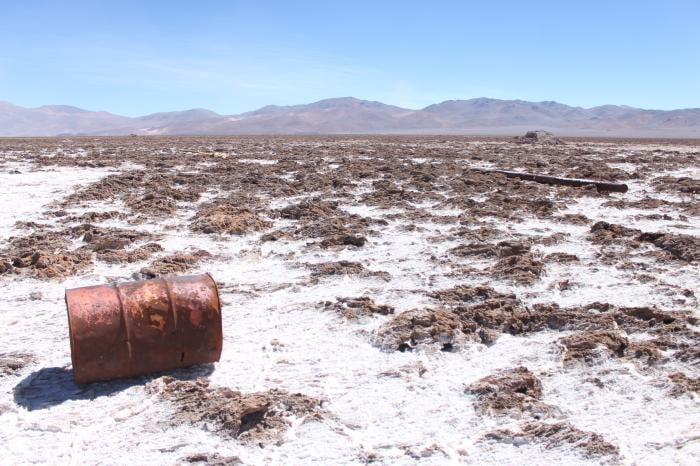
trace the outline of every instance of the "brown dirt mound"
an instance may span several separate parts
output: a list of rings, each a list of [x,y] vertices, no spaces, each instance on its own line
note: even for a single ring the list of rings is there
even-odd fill
[[[544,264],[535,258],[531,253],[521,255],[513,255],[501,258],[491,269],[492,273],[496,276],[514,281],[520,284],[531,284],[539,279],[544,269]]]
[[[338,208],[338,203],[334,201],[325,201],[315,198],[279,209],[278,214],[283,218],[299,221],[297,225],[265,235],[262,239],[266,241],[275,241],[282,238],[299,239],[313,238],[320,240],[312,244],[317,244],[324,249],[336,246],[353,246],[360,247],[364,246],[367,240],[365,235],[369,232],[368,228],[372,220],[356,215],[349,214]]]
[[[218,233],[219,234],[227,234],[242,235],[270,227],[271,223],[263,219],[255,212],[247,208],[226,204],[214,204],[203,207],[199,210],[193,219],[191,226],[192,230],[208,234]]]
[[[127,215],[121,212],[115,211],[110,211],[100,212],[90,211],[77,216],[64,216],[66,211],[62,211],[64,215],[57,215],[62,212],[60,211],[49,214],[61,217],[60,221],[63,223],[75,222],[80,223],[91,223],[91,224],[103,222],[107,220],[116,219],[122,220],[127,218]]]
[[[323,239],[319,244],[322,248],[328,248],[334,246],[350,246],[363,247],[367,240],[366,237],[352,233],[345,232],[338,234],[332,234],[326,235]]]
[[[9,238],[9,246],[0,252],[0,274],[9,273],[17,273],[26,274],[41,279],[62,279],[80,272],[90,267],[93,262],[93,253],[98,260],[117,260],[119,256],[129,256],[123,249],[137,241],[154,238],[151,234],[139,231],[114,228],[103,228],[87,223],[60,229],[53,229],[44,225],[32,225],[27,227],[35,230],[26,235]],[[153,245],[138,251],[138,255],[147,258],[154,249]],[[80,238],[85,244],[75,249],[70,238]]]
[[[84,248],[99,254],[109,251],[121,250],[133,243],[137,241],[153,239],[153,235],[142,231],[113,228],[106,228],[95,226],[91,224],[82,224],[70,228],[69,231],[72,237],[81,237],[86,244]]]
[[[592,226],[590,230],[589,240],[594,243],[601,244],[608,244],[619,239],[641,234],[641,230],[633,229],[619,225],[610,223],[603,221],[599,221]]]
[[[92,261],[90,252],[86,250],[78,251],[70,251],[70,232],[61,232],[37,225],[32,227],[36,230],[24,236],[10,237],[6,248],[0,252],[0,274],[17,273],[25,274],[42,279],[60,279],[78,273],[91,265]]]
[[[95,201],[110,201],[121,200],[128,206],[132,214],[140,214],[139,219],[158,218],[171,215],[177,211],[177,202],[195,202],[206,187],[203,183],[198,182],[197,178],[191,175],[182,173],[167,173],[159,167],[152,172],[141,170],[133,170],[118,174],[108,176],[77,191],[66,197],[60,205],[64,207],[86,204]]]
[[[482,414],[501,414],[509,412],[521,413],[527,411],[538,416],[556,411],[553,407],[541,402],[543,392],[540,380],[530,371],[523,366],[499,371],[492,375],[483,378],[471,384],[466,388],[466,392],[476,395],[477,399],[476,410]]]
[[[330,218],[308,221],[302,220],[300,225],[293,231],[292,236],[298,239],[304,239],[308,238],[319,239],[318,245],[325,248],[336,246],[342,246],[351,245],[360,247],[365,245],[367,239],[363,235],[367,234],[370,221],[360,216],[347,214]]]
[[[299,220],[303,218],[322,219],[334,216],[338,214],[338,203],[336,202],[324,201],[317,198],[314,199],[306,200],[299,203],[287,206],[279,210],[279,215],[283,218],[288,219]]]
[[[664,177],[655,178],[651,183],[660,191],[674,191],[691,194],[700,194],[700,180],[687,177],[682,177],[662,176]]]
[[[291,394],[282,390],[275,389],[247,394],[225,387],[210,387],[208,380],[201,378],[194,381],[182,381],[166,376],[146,384],[146,391],[172,403],[176,409],[170,420],[175,425],[186,423],[202,426],[206,424],[208,430],[227,437],[248,441],[263,442],[276,439],[289,427],[289,416],[303,416],[315,420],[320,420],[322,416],[321,401],[302,394]]]
[[[516,294],[506,294],[497,292],[491,287],[479,285],[474,287],[470,286],[459,286],[448,289],[436,291],[428,294],[431,297],[439,300],[443,303],[452,304],[482,302],[495,299],[500,300],[508,299],[515,300]]]
[[[158,192],[150,191],[141,196],[129,194],[125,198],[125,203],[134,213],[143,214],[149,218],[169,216],[175,213],[177,209],[177,203],[176,199],[169,197]]]
[[[363,316],[370,316],[376,314],[386,315],[394,313],[394,308],[389,305],[378,305],[370,297],[358,297],[356,298],[336,298],[336,302],[327,301],[322,304],[324,310],[331,310],[338,313],[344,318],[353,319]]]
[[[223,456],[216,453],[195,453],[197,454],[190,455],[182,459],[183,462],[190,464],[196,464],[206,466],[233,466],[243,464],[239,457],[231,456]]]
[[[312,271],[311,276],[314,280],[324,276],[343,275],[352,275],[364,277],[376,277],[386,281],[390,281],[390,274],[383,271],[372,271],[365,268],[360,262],[342,261],[329,262],[306,264],[306,267]]]
[[[479,337],[484,344],[491,344],[496,340],[499,333],[508,333],[516,335],[532,331],[536,324],[536,317],[516,300],[511,298],[493,299],[469,306],[459,306],[452,309],[458,315],[463,325],[463,332]]]
[[[581,451],[586,457],[595,458],[606,456],[619,456],[619,448],[607,441],[600,434],[580,430],[567,422],[548,423],[539,421],[521,423],[519,432],[508,429],[501,429],[488,433],[484,438],[503,442],[512,443],[517,445],[523,443],[543,443],[546,449],[559,448],[574,448]]]
[[[441,345],[442,350],[449,351],[463,342],[464,337],[461,330],[462,325],[457,315],[448,310],[440,309],[427,309],[423,310],[414,310],[403,312],[381,326],[373,335],[373,344],[385,350],[392,351],[405,351],[413,349],[420,345],[437,343]]]
[[[700,237],[683,234],[667,233],[647,232],[643,233],[639,230],[626,227],[601,221],[593,225],[589,236],[589,240],[595,243],[608,245],[614,242],[621,243],[625,242],[632,247],[638,246],[639,242],[648,242],[669,253],[671,257],[689,262],[700,261]]]
[[[669,375],[669,379],[674,383],[674,387],[672,388],[671,393],[675,396],[679,396],[685,393],[693,392],[700,394],[700,378],[692,378],[681,372],[677,372]]]
[[[579,262],[579,257],[573,254],[558,252],[556,253],[551,253],[544,257],[544,262],[567,263],[575,262]]]
[[[146,173],[141,170],[133,170],[117,174],[107,176],[67,196],[61,204],[62,206],[67,207],[82,203],[88,203],[94,201],[107,201],[122,197],[136,187],[141,185]]]
[[[641,241],[651,242],[658,247],[672,254],[675,258],[683,260],[687,262],[700,261],[700,237],[682,234],[643,233],[637,239]]]
[[[384,208],[393,208],[397,207],[410,208],[412,203],[418,203],[429,200],[443,200],[443,196],[435,192],[425,191],[421,192],[409,189],[406,189],[394,182],[389,180],[377,180],[372,183],[373,190],[363,195],[360,201],[367,204]]]
[[[676,350],[675,358],[684,361],[700,361],[700,351],[696,351],[696,343],[700,341],[700,334],[691,328],[697,324],[697,319],[688,313],[679,311],[667,312],[652,307],[622,308],[596,303],[590,306],[579,308],[561,308],[555,304],[537,304],[529,308],[523,306],[516,300],[508,297],[490,299],[471,305],[456,305],[449,307],[459,318],[462,323],[462,332],[478,340],[477,335],[484,344],[492,344],[497,338],[499,333],[518,335],[547,329],[558,330],[575,330],[587,332],[606,332],[619,328],[629,333],[647,333],[657,338],[638,343],[630,343],[625,356],[646,357],[657,360],[658,350]],[[573,338],[568,343],[575,346],[577,339]],[[617,338],[612,336],[611,345]]]
[[[110,250],[102,252],[96,256],[98,259],[108,263],[131,263],[145,260],[149,258],[152,254],[163,251],[163,248],[157,243],[149,243],[132,250],[122,250],[114,251]]]
[[[587,225],[592,221],[584,215],[580,214],[564,214],[564,215],[556,217],[556,220],[563,222],[572,224],[577,225]]]
[[[502,241],[495,244],[480,242],[457,246],[450,251],[453,254],[464,257],[473,256],[496,257],[507,257],[517,255],[522,255],[527,253],[531,250],[532,243],[527,240],[521,240],[519,241]]]
[[[436,292],[430,295],[441,300],[450,310],[447,321],[459,331],[455,339],[459,342],[470,340],[490,345],[496,341],[499,333],[505,332],[513,334],[521,334],[539,329],[546,328],[546,323],[536,314],[521,305],[514,295],[502,295],[487,287],[458,287]],[[430,321],[425,319],[435,311],[427,310],[425,311],[409,311],[418,314],[417,324],[412,321],[414,314],[400,314],[381,328],[381,339],[388,344],[381,344],[382,348],[397,350],[399,345],[394,342],[411,341],[406,335],[410,333],[412,326],[427,326]],[[466,306],[460,305],[471,300],[477,303]],[[451,322],[455,318],[459,321],[459,326]],[[397,334],[391,336],[392,331]]]
[[[451,249],[450,253],[460,257],[469,257],[473,256],[486,257],[495,257],[499,254],[496,246],[490,243],[477,242],[475,243],[470,243],[457,246]]]
[[[88,268],[92,263],[91,254],[85,251],[59,251],[54,253],[38,250],[30,251],[20,251],[12,257],[5,256],[4,258],[0,256],[0,274],[11,273],[26,273],[36,278],[40,279],[49,280],[54,279],[59,280],[76,274]]]
[[[600,331],[594,331],[578,333],[558,339],[558,343],[564,348],[564,361],[578,360],[582,360],[590,362],[601,355],[600,351],[603,350],[615,356],[620,357],[624,356],[625,352],[629,345],[628,339],[618,333],[611,331],[602,330]]]
[[[186,271],[204,259],[211,257],[209,252],[202,250],[197,250],[192,252],[178,252],[172,255],[161,257],[152,262],[148,267],[143,267],[137,275],[136,273],[136,278],[141,278],[150,279],[173,274],[181,273]]]
[[[0,377],[11,376],[18,375],[25,367],[35,363],[36,359],[33,354],[21,352],[12,352],[8,353],[0,353]]]
[[[493,275],[523,284],[530,284],[538,280],[544,270],[544,264],[535,258],[531,252],[532,242],[528,240],[511,240],[499,242],[495,244],[483,242],[470,243],[458,246],[449,251],[453,254],[462,257],[478,256],[485,257],[499,257],[498,261],[490,270]]]

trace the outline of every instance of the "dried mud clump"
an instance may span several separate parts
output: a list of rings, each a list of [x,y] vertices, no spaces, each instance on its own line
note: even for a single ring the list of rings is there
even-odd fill
[[[471,256],[496,257],[504,258],[517,255],[522,255],[528,253],[532,245],[531,241],[524,240],[520,241],[503,241],[496,244],[485,243],[483,242],[471,243],[453,248],[450,252],[458,256],[466,257]]]
[[[209,387],[209,381],[203,378],[192,381],[182,381],[166,376],[149,383],[146,387],[146,391],[172,403],[176,409],[170,421],[175,425],[186,423],[205,427],[210,431],[226,437],[253,442],[263,442],[275,440],[290,426],[290,416],[303,417],[314,420],[320,420],[322,416],[321,401],[302,394],[293,394],[277,389],[247,394],[225,387]]]
[[[565,263],[579,262],[580,260],[577,255],[559,252],[549,254],[544,257],[544,262]]]
[[[242,235],[265,229],[271,226],[270,222],[263,219],[255,212],[248,208],[225,204],[213,204],[202,208],[197,213],[193,219],[191,225],[192,230],[207,234],[223,234]]]
[[[40,225],[31,225],[34,231],[27,235],[10,238],[9,247],[0,252],[0,273],[22,273],[41,279],[62,279],[84,271],[93,264],[93,258],[108,262],[130,262],[147,259],[152,253],[158,250],[159,246],[152,243],[130,251],[125,250],[134,242],[152,239],[153,235],[145,232],[124,229],[99,227],[88,223],[84,223],[59,230]],[[81,239],[84,244],[74,249],[72,239]]]
[[[105,221],[114,219],[123,220],[127,218],[127,215],[118,211],[110,211],[100,212],[92,211],[86,212],[78,216],[66,216],[66,211],[54,211],[51,215],[62,217],[59,221],[63,223],[73,222],[94,224],[95,223],[100,223]]]
[[[386,281],[390,281],[390,274],[383,271],[373,271],[366,269],[360,262],[347,261],[343,260],[341,261],[306,264],[307,267],[312,271],[311,275],[312,279],[317,279],[324,276],[347,275],[365,277],[375,277]]]
[[[97,258],[102,261],[109,263],[132,263],[147,260],[152,254],[163,251],[163,248],[157,243],[148,243],[132,250],[120,250],[116,251],[110,250],[104,251],[98,254]]]
[[[159,218],[174,214],[177,210],[177,202],[195,202],[206,187],[201,183],[194,176],[182,173],[164,173],[160,165],[157,171],[133,170],[114,175],[110,175],[66,197],[60,205],[64,207],[87,204],[97,201],[123,201],[132,213],[139,215],[138,220],[146,220],[152,218]]]
[[[149,191],[142,195],[134,195],[130,194],[125,197],[125,204],[130,208],[133,213],[142,214],[149,218],[169,216],[173,214],[177,211],[177,200],[157,192]]]
[[[36,359],[33,354],[21,352],[12,352],[8,353],[0,353],[0,377],[2,377],[18,375],[25,367],[35,363]]]
[[[601,355],[601,350],[618,357],[624,356],[626,350],[629,345],[628,339],[616,332],[604,330],[599,331],[594,331],[578,333],[559,339],[558,342],[564,349],[564,361],[578,360],[582,360],[590,362]]]
[[[403,312],[381,326],[373,335],[373,344],[384,350],[391,351],[405,351],[414,349],[420,345],[433,344],[439,344],[442,350],[448,351],[460,345],[464,339],[461,329],[462,325],[457,315],[446,309],[426,309],[424,310],[413,310]]]
[[[377,314],[384,315],[394,314],[394,308],[389,305],[378,305],[370,297],[357,297],[355,298],[336,298],[336,302],[327,301],[322,304],[324,310],[330,310],[338,313],[343,317],[349,319],[355,319],[362,316],[369,316]]]
[[[11,273],[24,274],[41,279],[61,279],[78,273],[88,268],[92,263],[92,252],[87,249],[70,250],[71,244],[70,238],[72,235],[70,231],[62,232],[47,229],[39,226],[35,231],[27,235],[9,238],[9,246],[0,252],[0,273],[4,274]]]
[[[92,263],[91,255],[86,251],[65,251],[49,252],[41,250],[36,250],[32,251],[22,251],[10,258],[7,257],[0,259],[0,273],[28,273],[29,275],[39,279],[50,280],[54,279],[59,280],[76,274],[88,268]]]
[[[363,195],[361,201],[367,204],[384,208],[405,207],[410,207],[410,203],[419,203],[428,199],[437,200],[443,200],[443,196],[431,191],[425,191],[421,192],[405,188],[390,180],[375,180],[372,184],[373,190]]]
[[[369,232],[369,226],[372,220],[356,215],[350,214],[338,208],[337,202],[324,201],[315,198],[281,208],[278,212],[281,218],[298,221],[294,227],[276,231],[266,235],[262,239],[266,241],[275,241],[281,238],[302,239],[311,238],[317,240],[311,244],[317,244],[323,248],[330,248],[336,246],[352,246],[361,247],[365,245],[367,240],[366,236]]]
[[[494,275],[498,277],[514,281],[520,284],[531,284],[538,280],[542,274],[544,269],[544,264],[535,258],[531,253],[521,255],[513,255],[502,258],[493,266],[491,270]]]
[[[475,395],[477,399],[476,410],[482,414],[497,414],[530,412],[537,416],[555,411],[555,409],[541,401],[543,393],[541,381],[528,369],[522,366],[510,369],[502,370],[492,375],[483,378],[471,384],[466,388],[466,392]]]
[[[594,243],[601,244],[609,244],[617,240],[640,234],[642,234],[640,230],[630,228],[615,224],[613,224],[603,221],[599,221],[592,226],[590,230],[589,240]]]
[[[500,293],[487,286],[458,286],[448,289],[434,292],[429,295],[434,298],[440,300],[443,305],[447,306],[458,316],[462,326],[461,331],[471,340],[489,345],[493,344],[497,340],[499,333],[505,332],[513,334],[520,334],[531,330],[535,319],[532,312],[522,306],[514,294]]]
[[[468,306],[458,306],[452,309],[461,319],[466,333],[477,335],[488,336],[493,341],[483,343],[492,343],[497,337],[497,333],[506,333],[517,335],[532,332],[544,326],[537,314],[522,306],[517,300],[510,298],[503,299],[493,299]],[[495,336],[489,332],[496,332]]]
[[[677,372],[669,375],[669,379],[674,383],[674,385],[670,393],[675,396],[679,396],[686,393],[695,393],[700,394],[700,378],[692,378],[681,372]]]
[[[495,245],[489,243],[479,242],[463,244],[450,249],[450,253],[460,257],[470,257],[474,256],[479,257],[494,257],[498,255],[498,251]]]
[[[490,287],[481,285],[472,287],[463,285],[447,289],[436,291],[428,294],[429,296],[443,303],[448,304],[479,303],[490,300],[515,300],[517,295],[510,293],[500,293]]]
[[[470,243],[458,246],[449,251],[453,254],[462,257],[478,256],[483,257],[499,257],[498,261],[490,270],[493,275],[522,284],[531,284],[539,279],[544,269],[544,264],[535,258],[531,250],[532,242],[528,240],[511,241],[504,241],[494,244],[483,242]]]
[[[587,225],[592,221],[584,215],[580,214],[564,214],[564,215],[556,217],[556,220],[566,223],[577,225]]]
[[[574,448],[581,451],[587,458],[595,458],[619,455],[619,448],[607,441],[599,434],[581,430],[566,422],[559,422],[549,423],[541,421],[533,421],[521,424],[519,432],[508,429],[500,429],[489,433],[484,437],[487,439],[510,443],[517,445],[524,443],[536,443],[543,444],[546,449],[561,448]]]
[[[653,243],[656,246],[668,252],[676,258],[688,262],[700,261],[700,237],[682,234],[665,233],[643,233],[638,238],[639,241],[645,241]]]
[[[595,303],[583,308],[560,308],[553,304],[535,306],[538,316],[537,320],[546,324],[549,328],[563,330],[578,330],[583,332],[563,338],[558,342],[564,351],[565,360],[571,361],[577,358],[590,363],[598,356],[607,352],[613,356],[645,361],[647,366],[665,361],[670,357],[682,362],[696,364],[700,359],[700,351],[696,350],[700,342],[700,333],[693,329],[698,321],[691,313],[678,311],[665,311],[652,307],[637,307],[633,308],[617,307],[606,304]],[[631,341],[614,330],[619,329],[629,334],[644,334],[649,337],[638,341]]]
[[[316,199],[306,200],[299,203],[287,206],[279,210],[279,213],[282,218],[294,220],[300,220],[304,218],[316,219],[320,219],[332,217],[338,215],[338,203],[334,202],[324,201],[317,198]]]
[[[144,171],[138,170],[133,170],[117,174],[109,175],[67,196],[61,204],[64,208],[76,205],[98,201],[106,201],[120,198],[130,192],[136,187],[141,185],[143,180],[146,175]]]
[[[209,252],[202,250],[196,250],[192,252],[178,252],[172,255],[161,257],[157,259],[147,267],[142,268],[136,278],[141,278],[150,279],[173,274],[181,273],[186,271],[204,259],[211,257]]]
[[[73,237],[82,237],[82,241],[87,243],[82,247],[98,254],[98,259],[100,254],[110,251],[115,251],[122,250],[136,241],[147,240],[154,238],[151,234],[142,231],[113,228],[104,228],[95,226],[91,224],[81,224],[70,228],[70,232]]]
[[[434,292],[429,294],[457,315],[462,325],[461,330],[468,340],[490,345],[496,341],[500,333],[519,335],[545,330],[571,330],[583,332],[563,338],[560,342],[564,348],[568,348],[567,360],[578,359],[591,360],[595,355],[599,343],[616,355],[639,359],[646,358],[652,363],[661,360],[661,351],[674,350],[674,357],[683,362],[700,360],[700,353],[695,348],[700,339],[700,334],[692,329],[699,321],[689,313],[678,311],[669,312],[650,307],[625,308],[597,302],[585,307],[562,308],[553,303],[541,303],[526,307],[513,295],[501,294],[488,287],[473,287],[464,286]],[[626,338],[614,332],[616,328],[630,334],[645,333],[653,337],[640,342],[627,342]]]
[[[667,252],[671,257],[688,262],[700,261],[700,237],[683,234],[649,232],[643,233],[639,230],[630,228],[601,221],[592,226],[589,238],[592,242],[602,244],[609,244],[615,242],[626,242],[632,246],[641,242],[648,242]]]
[[[318,243],[320,247],[327,248],[334,246],[353,246],[360,247],[364,246],[367,240],[366,237],[352,233],[343,232],[341,233],[334,233],[328,234]]]
[[[223,456],[217,453],[196,453],[185,457],[181,461],[187,464],[193,464],[203,466],[236,466],[244,463],[238,457],[232,456]]]
[[[665,176],[654,179],[652,183],[658,191],[675,191],[690,194],[700,194],[700,180],[687,177],[679,177]]]

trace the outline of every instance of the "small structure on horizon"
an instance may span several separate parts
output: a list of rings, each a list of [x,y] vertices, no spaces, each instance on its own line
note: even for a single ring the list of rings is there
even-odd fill
[[[514,142],[535,144],[554,145],[565,144],[562,140],[555,136],[551,133],[547,131],[541,130],[536,130],[532,131],[527,131],[524,136],[514,136]]]

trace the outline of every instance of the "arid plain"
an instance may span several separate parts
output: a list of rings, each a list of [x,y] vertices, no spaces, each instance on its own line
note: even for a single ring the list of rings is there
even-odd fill
[[[0,441],[11,464],[54,459],[56,463],[141,463],[201,464],[338,462],[392,464],[541,464],[545,463],[690,464],[700,455],[699,382],[700,204],[700,142],[691,140],[571,140],[530,142],[506,138],[436,136],[140,137],[0,139],[0,329]],[[224,349],[220,363],[141,378],[81,386],[72,382],[64,289],[100,283],[207,271],[218,281],[223,305]],[[598,192],[594,187],[565,187],[507,178],[490,168],[627,183],[627,193]],[[129,452],[129,457],[114,458],[117,449]]]

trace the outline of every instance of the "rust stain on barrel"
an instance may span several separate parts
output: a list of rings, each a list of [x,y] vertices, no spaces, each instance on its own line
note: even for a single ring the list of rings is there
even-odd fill
[[[79,383],[107,380],[219,361],[223,343],[221,309],[217,285],[209,274],[192,276],[172,277],[123,283],[114,285],[99,285],[66,290],[65,296],[68,314],[71,351],[74,379]]]

